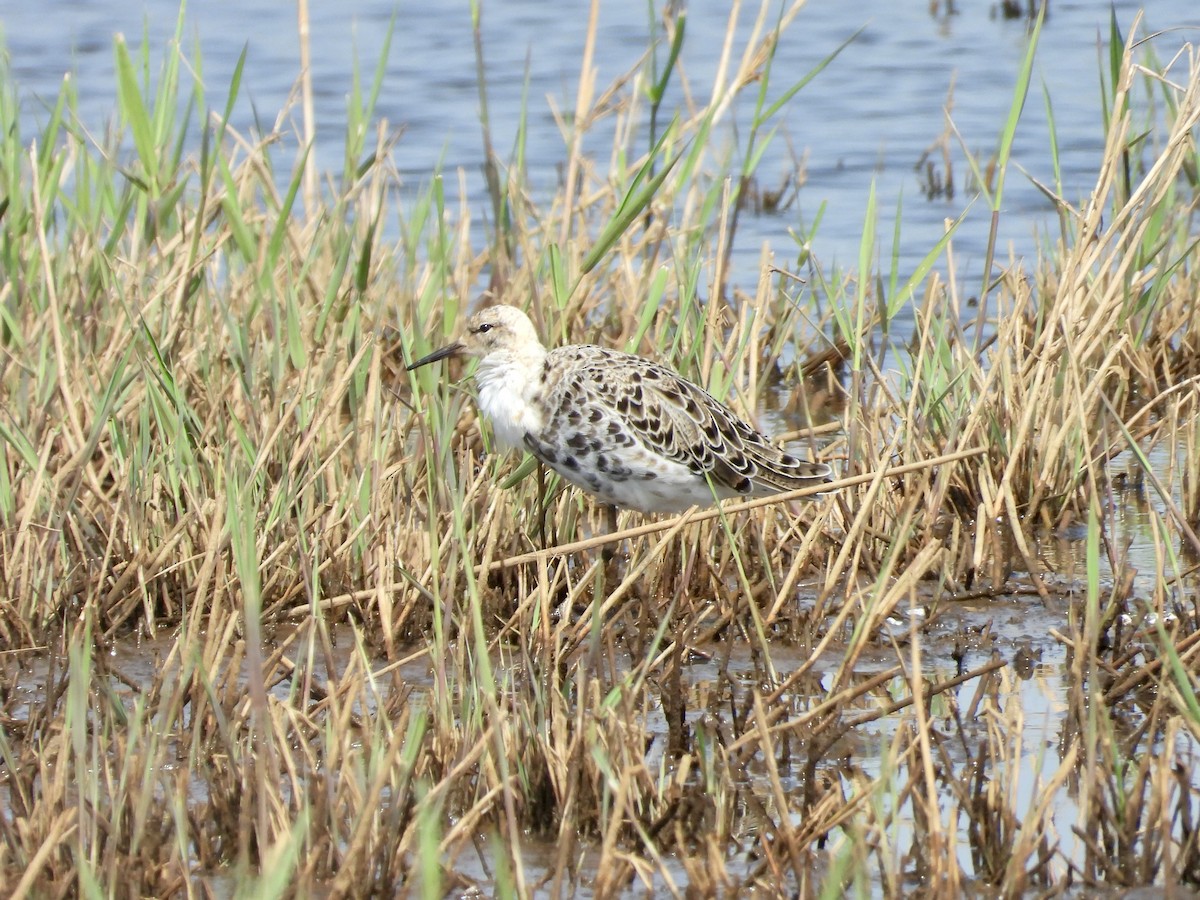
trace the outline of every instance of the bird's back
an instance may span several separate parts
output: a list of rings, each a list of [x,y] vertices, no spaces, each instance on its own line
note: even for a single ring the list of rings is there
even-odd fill
[[[543,428],[525,439],[530,450],[564,477],[611,502],[648,511],[672,511],[712,502],[714,490],[718,496],[762,496],[828,482],[830,467],[802,460],[778,448],[709,393],[664,366],[638,356],[591,345],[571,345],[552,350],[546,358],[542,392]]]

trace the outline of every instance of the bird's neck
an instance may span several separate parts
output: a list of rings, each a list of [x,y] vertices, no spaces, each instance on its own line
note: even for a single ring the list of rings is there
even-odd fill
[[[498,442],[505,447],[519,447],[523,445],[525,433],[538,431],[542,425],[542,412],[534,401],[538,396],[546,353],[544,348],[536,347],[517,354],[508,352],[490,354],[481,360],[475,375],[481,412],[489,419]]]

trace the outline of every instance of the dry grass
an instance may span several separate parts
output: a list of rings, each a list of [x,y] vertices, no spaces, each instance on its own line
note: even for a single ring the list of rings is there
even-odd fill
[[[35,152],[4,122],[3,331],[0,493],[0,871],[14,896],[369,895],[467,890],[519,896],[652,888],[679,895],[959,894],[986,885],[1007,897],[1096,885],[1198,883],[1195,555],[1200,504],[1194,188],[1200,69],[1194,57],[1151,71],[1130,48],[1114,68],[1106,156],[1088,203],[1063,209],[1062,241],[1028,270],[1017,260],[990,273],[973,309],[962,284],[929,268],[884,297],[880,274],[770,269],[750,292],[729,283],[728,255],[753,171],[726,172],[706,140],[733,115],[732,98],[770,76],[773,43],[799,7],[762,6],[752,38],[729,47],[717,96],[647,135],[647,95],[623,81],[604,91],[583,67],[561,194],[531,197],[518,168],[495,158],[491,184],[497,233],[482,247],[470,211],[445,209],[441,173],[418,195],[400,193],[385,129],[350,128],[346,177],[320,216],[303,166],[281,188],[278,136],[238,135],[201,101],[208,153],[176,158],[178,58],[167,62],[154,97],[140,95],[129,59],[120,104],[136,153],[122,167],[70,131],[71,95]],[[572,490],[540,496],[533,477],[501,490],[517,461],[490,455],[463,382],[402,367],[459,322],[485,276],[494,300],[526,305],[549,337],[640,349],[700,378],[746,414],[782,402],[815,453],[846,475],[837,496],[806,505],[747,503],[651,524],[627,514],[609,535],[602,512]],[[952,646],[936,623],[957,605],[1021,593],[1060,614],[1065,694],[1054,747],[1027,748],[1026,694],[1014,656]],[[1157,575],[1140,594],[1115,523],[1131,490],[1147,493]],[[1057,580],[1039,554],[1038,529],[1085,529],[1087,572]],[[625,141],[608,161],[585,155],[581,135],[607,129]],[[876,327],[904,307],[918,324],[904,347]],[[761,101],[741,133],[763,141],[774,110]],[[953,273],[953,235],[930,255]],[[304,183],[308,217],[291,207]],[[1146,110],[1147,83],[1164,108]],[[664,22],[663,49],[681,32]]]

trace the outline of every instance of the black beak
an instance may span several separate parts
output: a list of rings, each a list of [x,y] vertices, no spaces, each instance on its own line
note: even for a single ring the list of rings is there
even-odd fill
[[[407,366],[407,371],[412,371],[418,368],[461,352],[464,348],[462,342],[456,342],[439,349],[418,360]]]

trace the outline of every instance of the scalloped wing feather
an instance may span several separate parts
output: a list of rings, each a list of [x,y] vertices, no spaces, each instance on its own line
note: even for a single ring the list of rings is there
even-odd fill
[[[582,452],[628,454],[634,441],[653,454],[683,466],[701,480],[707,475],[718,486],[740,495],[768,494],[829,481],[830,467],[802,460],[773,445],[766,436],[749,426],[709,393],[666,368],[643,358],[590,345],[577,345],[552,351],[547,361],[558,377],[551,377],[554,388],[546,400],[554,428],[582,428],[591,436],[570,435]],[[547,440],[537,441],[545,449]],[[545,460],[557,469],[555,461]]]

